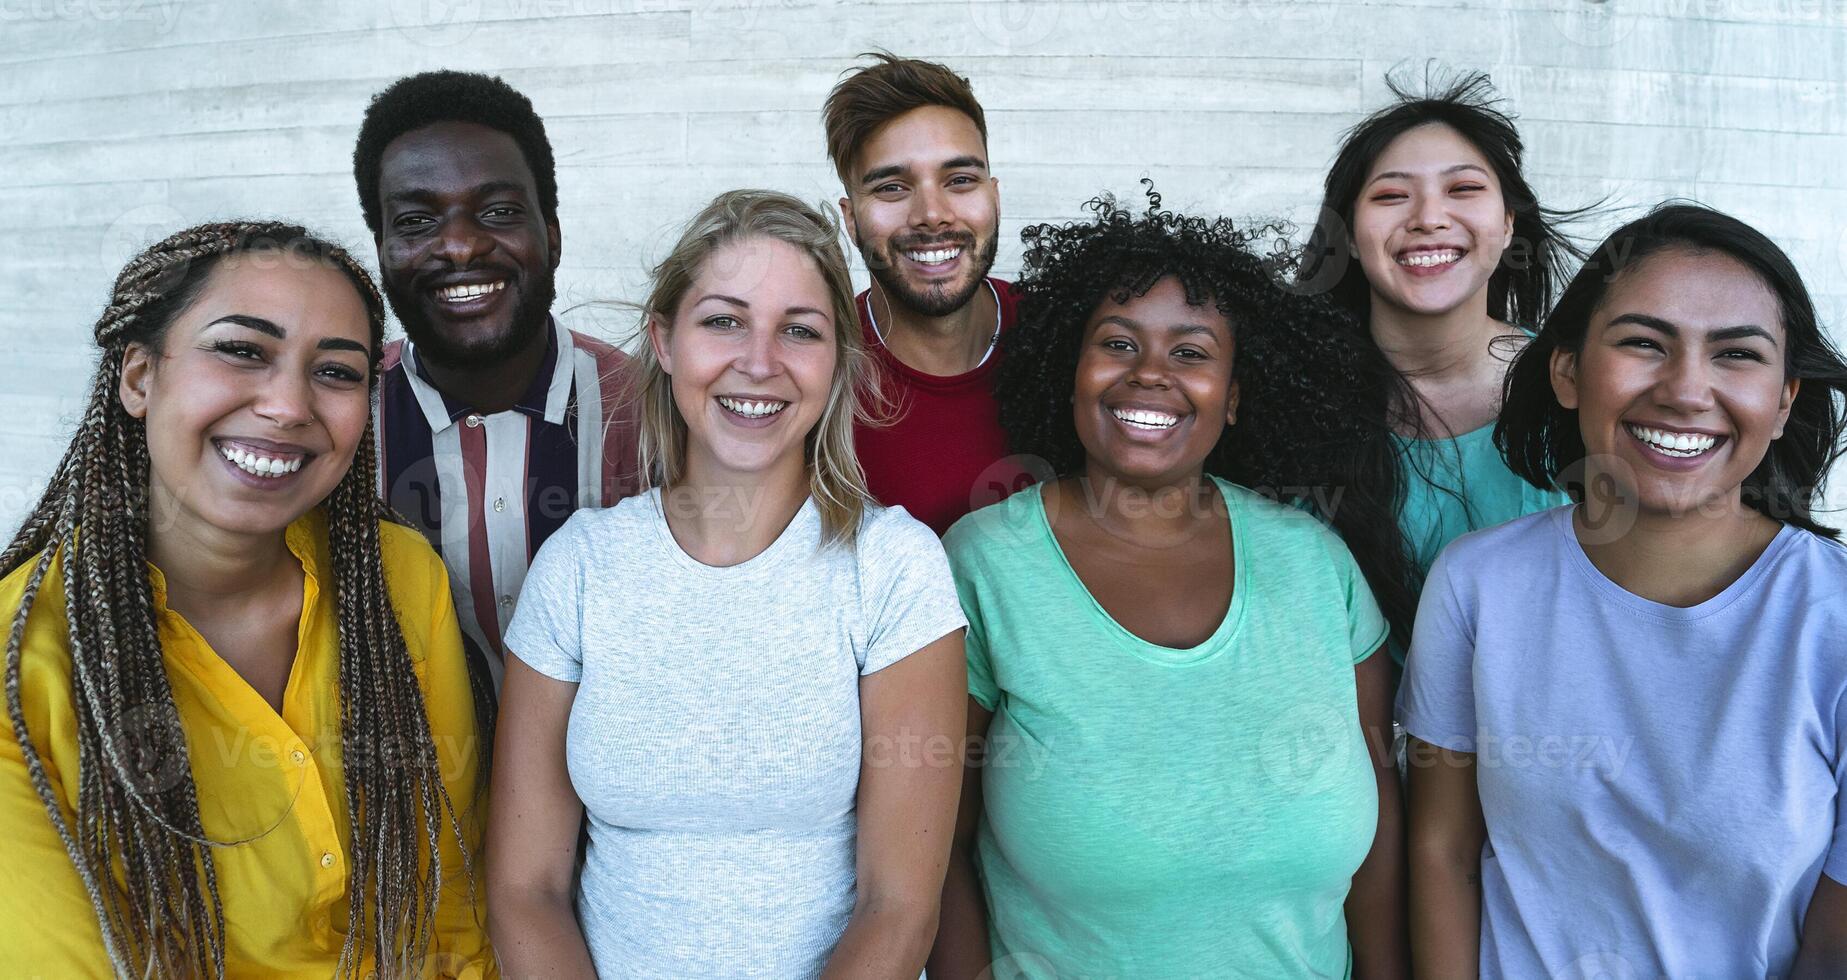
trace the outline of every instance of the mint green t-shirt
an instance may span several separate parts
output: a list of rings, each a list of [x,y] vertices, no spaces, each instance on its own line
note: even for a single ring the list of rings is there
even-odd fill
[[[1522,516],[1572,502],[1565,493],[1537,489],[1510,470],[1492,440],[1492,423],[1451,438],[1421,439],[1394,436],[1407,497],[1398,517],[1420,580],[1445,546],[1464,533],[1491,527]]]
[[[970,694],[992,711],[977,855],[989,907],[995,977],[1345,977],[1351,965],[1343,909],[1353,875],[1373,844],[1378,806],[1375,779],[1358,720],[1354,667],[1383,644],[1388,627],[1346,546],[1314,517],[1218,480],[1231,520],[1235,585],[1226,618],[1207,642],[1186,651],[1146,643],[1114,622],[1083,586],[1051,533],[1038,486],[959,520],[944,539],[966,616]]]

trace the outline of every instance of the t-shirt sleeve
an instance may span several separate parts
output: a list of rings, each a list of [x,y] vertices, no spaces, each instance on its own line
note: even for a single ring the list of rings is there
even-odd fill
[[[1453,548],[1438,556],[1427,578],[1420,600],[1397,707],[1399,721],[1412,736],[1451,751],[1474,752],[1476,735],[1473,674],[1474,635],[1473,620],[1457,596],[1452,576]]]
[[[578,683],[582,676],[581,619],[583,600],[583,567],[581,539],[584,528],[581,511],[542,544],[524,579],[515,613],[505,637],[505,648],[525,664],[555,680]]]
[[[967,624],[941,542],[928,527],[900,511],[885,513],[868,525],[858,545],[866,587],[862,593],[869,625],[866,642],[858,658],[861,675],[873,674]]]
[[[965,642],[968,693],[985,708],[992,711],[998,701],[999,689],[994,676],[988,639],[988,625],[981,606],[979,583],[980,576],[975,559],[966,547],[965,538],[953,532],[944,541],[963,612],[968,624]]]
[[[1837,883],[1847,884],[1847,692],[1836,707],[1835,728],[1835,775],[1837,783],[1834,832],[1831,846],[1823,866],[1823,872]]]
[[[1384,644],[1390,633],[1389,625],[1356,561],[1346,546],[1335,538],[1334,542],[1344,590],[1351,663],[1357,665],[1373,655]]]

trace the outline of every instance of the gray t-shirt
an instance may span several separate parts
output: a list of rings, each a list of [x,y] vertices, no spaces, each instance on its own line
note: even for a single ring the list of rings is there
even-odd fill
[[[539,549],[506,637],[508,652],[547,676],[579,684],[568,725],[566,759],[571,781],[588,814],[589,843],[578,895],[578,915],[599,974],[605,977],[812,977],[820,972],[848,922],[855,895],[856,798],[861,761],[859,680],[966,625],[941,545],[930,530],[900,509],[868,507],[855,546],[822,546],[819,514],[810,499],[768,549],[736,567],[707,567],[684,552],[666,527],[658,489],[603,510],[579,511]]]

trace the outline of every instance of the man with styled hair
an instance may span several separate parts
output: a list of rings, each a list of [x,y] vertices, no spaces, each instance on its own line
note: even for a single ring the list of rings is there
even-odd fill
[[[999,337],[1013,324],[1016,303],[1012,284],[988,275],[997,253],[999,231],[998,182],[989,169],[985,115],[967,80],[942,65],[875,52],[874,63],[853,70],[832,90],[823,109],[828,151],[847,194],[839,201],[846,227],[869,270],[873,284],[856,298],[868,346],[881,367],[882,389],[897,413],[890,425],[860,427],[855,444],[870,489],[882,505],[901,505],[940,534],[971,508],[997,500],[1030,481],[1010,460],[992,389]]]
[[[382,364],[377,425],[381,495],[423,530],[445,560],[463,636],[488,662],[497,685],[501,674],[502,640],[532,556],[577,508],[607,506],[636,489],[635,428],[618,390],[624,355],[611,345],[563,328],[550,313],[562,251],[554,157],[541,120],[528,99],[496,76],[439,70],[401,78],[374,97],[361,124],[353,160],[359,200],[377,249],[383,289],[408,339],[388,345]]]

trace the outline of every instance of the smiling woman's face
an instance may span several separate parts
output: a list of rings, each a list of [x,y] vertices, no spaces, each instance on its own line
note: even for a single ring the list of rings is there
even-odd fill
[[[1679,515],[1716,501],[1740,502],[1742,481],[1761,463],[1772,441],[1781,435],[1800,382],[1786,377],[1786,339],[1779,303],[1763,279],[1741,262],[1721,253],[1673,249],[1649,257],[1621,272],[1591,317],[1581,352],[1556,352],[1552,361],[1554,391],[1563,407],[1577,410],[1583,442],[1595,472],[1608,475],[1623,498],[1637,502],[1643,513]]]
[[[1144,294],[1119,303],[1107,295],[1088,320],[1078,363],[1073,402],[1074,423],[1093,475],[1104,474],[1130,485],[1152,488],[1175,485],[1195,479],[1226,427],[1235,420],[1239,388],[1232,374],[1235,343],[1231,326],[1211,299],[1202,305],[1189,305],[1179,279],[1169,276],[1158,281]]]
[[[150,491],[156,521],[189,521],[227,534],[275,533],[322,501],[348,472],[369,417],[370,321],[358,291],[342,271],[324,262],[273,252],[254,252],[220,258],[194,300],[167,328],[159,351],[131,344],[125,356],[119,396],[128,414],[145,419],[150,464]]]

